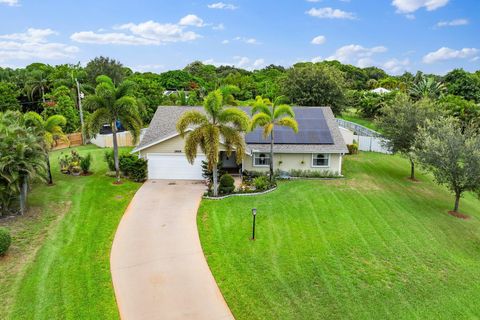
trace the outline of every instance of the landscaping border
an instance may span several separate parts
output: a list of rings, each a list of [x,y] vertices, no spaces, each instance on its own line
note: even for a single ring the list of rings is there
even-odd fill
[[[279,187],[274,187],[274,188],[261,192],[242,193],[236,193],[223,196],[219,197],[203,196],[202,197],[203,199],[214,200],[220,200],[231,197],[240,196],[253,196],[266,194],[274,191]]]

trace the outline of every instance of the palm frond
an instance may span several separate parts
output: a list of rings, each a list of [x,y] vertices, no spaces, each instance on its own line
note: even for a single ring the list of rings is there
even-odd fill
[[[294,118],[290,117],[285,117],[280,119],[274,124],[281,126],[287,127],[291,128],[296,134],[298,131],[298,124],[297,122]]]
[[[219,126],[220,133],[224,140],[224,145],[226,148],[227,155],[230,155],[233,150],[235,150],[237,157],[236,156],[237,163],[241,163],[244,154],[246,149],[245,142],[243,135],[235,129],[228,126]]]
[[[56,127],[60,127],[61,128],[65,126],[67,122],[66,118],[64,116],[60,115],[54,115],[47,118],[47,120],[45,122],[44,127],[46,131],[52,132]]]
[[[136,144],[140,135],[140,132],[142,128],[142,121],[139,115],[135,116],[120,114],[119,119],[123,126],[131,133],[134,145],[135,144]]]
[[[103,126],[104,124],[109,123],[107,124],[112,124],[114,120],[111,114],[108,109],[104,108],[100,108],[91,114],[86,124],[86,129],[88,136],[92,136],[98,133]]]
[[[283,104],[276,107],[275,108],[274,115],[274,119],[278,119],[283,116],[289,116],[293,118],[295,117],[295,114],[293,110],[289,105]]]
[[[219,113],[223,106],[223,97],[221,91],[217,89],[217,90],[210,92],[207,96],[204,101],[204,108],[209,115],[214,119],[216,119],[218,113]]]
[[[203,113],[196,111],[192,110],[184,113],[178,121],[176,125],[177,132],[182,136],[186,135],[185,134],[185,132],[189,127],[202,126],[208,124],[208,119]]]
[[[223,123],[225,124],[230,123],[234,125],[237,130],[242,131],[247,131],[249,126],[249,118],[247,114],[242,110],[237,108],[226,108],[219,113],[218,117],[219,123]]]
[[[193,164],[197,155],[197,152],[198,148],[204,149],[204,137],[205,127],[199,127],[188,133],[188,134],[185,140],[185,154],[189,163]]]
[[[252,118],[250,122],[250,126],[249,131],[253,131],[256,127],[262,127],[273,121],[272,120],[271,117],[264,113],[256,113]]]
[[[269,123],[264,126],[263,127],[263,135],[265,139],[270,136],[274,128],[274,123],[271,122]]]

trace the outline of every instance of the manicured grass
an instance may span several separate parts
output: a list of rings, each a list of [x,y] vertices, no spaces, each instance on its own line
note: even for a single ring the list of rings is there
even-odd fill
[[[408,181],[408,163],[399,157],[364,153],[360,155],[347,157],[344,164],[346,179],[333,181],[294,181],[281,183],[277,191],[262,196],[229,198],[221,201],[204,200],[199,210],[198,223],[202,245],[209,264],[221,290],[237,320],[251,319],[480,319],[480,201],[470,193],[462,200],[461,211],[471,216],[471,220],[462,220],[446,214],[453,206],[453,197],[443,188],[433,184],[428,176],[419,173],[420,183]],[[253,207],[257,208],[257,240],[250,241]]]
[[[373,130],[378,131],[379,131],[379,129],[375,123],[373,119],[369,119],[361,117],[357,112],[355,109],[350,109],[344,112],[343,112],[341,116],[339,116],[339,118],[352,122],[356,123]]]
[[[6,257],[0,259],[0,319],[119,319],[118,313],[111,281],[109,258],[111,245],[116,228],[127,206],[140,184],[127,181],[121,185],[112,185],[113,178],[104,176],[107,169],[103,158],[104,150],[91,146],[75,148],[82,154],[90,152],[93,158],[92,169],[94,175],[76,177],[63,175],[59,171],[58,162],[59,150],[51,154],[55,185],[51,187],[41,184],[35,185],[29,199],[30,211],[26,216],[10,220],[0,221],[0,225],[5,225],[12,230],[14,238],[13,246]]]

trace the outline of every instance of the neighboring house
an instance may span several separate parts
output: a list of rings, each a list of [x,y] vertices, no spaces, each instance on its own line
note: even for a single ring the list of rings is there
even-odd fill
[[[388,93],[392,91],[382,87],[379,88],[378,88],[371,90],[370,91],[374,93],[381,94]]]
[[[295,170],[304,170],[327,171],[340,175],[342,171],[342,156],[349,152],[330,107],[293,107],[299,127],[299,131],[296,135],[290,128],[276,127],[275,131],[274,162],[274,168],[284,171]],[[193,166],[188,162],[184,153],[184,140],[176,130],[176,124],[181,115],[188,110],[195,110],[203,112],[203,107],[195,107],[163,106],[158,108],[147,130],[140,143],[132,152],[148,160],[148,179],[186,179],[197,180],[202,179],[201,161],[206,159],[200,150]],[[225,148],[221,148],[220,157],[224,168],[233,173],[245,170],[252,171],[268,171],[270,160],[270,141],[263,139],[262,128],[258,128],[245,136],[247,148],[241,165],[237,165],[236,160],[237,155],[234,151],[229,157],[225,152]],[[244,110],[250,115],[250,108],[245,106]]]

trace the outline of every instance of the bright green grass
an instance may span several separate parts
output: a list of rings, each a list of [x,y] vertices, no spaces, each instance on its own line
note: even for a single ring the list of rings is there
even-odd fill
[[[111,245],[116,228],[127,206],[140,184],[127,181],[122,185],[112,185],[113,179],[105,176],[106,165],[103,159],[104,150],[91,146],[75,148],[82,154],[92,153],[93,160],[92,167],[93,175],[84,177],[72,177],[59,173],[58,158],[60,150],[51,154],[55,186],[49,187],[42,184],[35,185],[29,199],[31,210],[30,214],[14,221],[2,222],[12,229],[14,234],[14,244],[7,257],[0,261],[0,302],[0,319],[115,319],[119,318],[112,285],[109,264],[109,256]]]
[[[379,129],[375,123],[373,119],[369,119],[361,117],[357,112],[356,109],[351,108],[342,113],[342,114],[339,118],[352,122],[356,123],[363,126],[373,130],[375,131],[379,131]]]
[[[452,195],[434,184],[425,175],[419,174],[420,184],[407,180],[409,165],[402,158],[364,152],[360,156],[346,157],[344,165],[346,179],[333,181],[294,181],[281,183],[277,191],[261,196],[231,198],[219,201],[204,200],[199,210],[198,223],[203,248],[210,266],[221,290],[237,320],[270,319],[480,319],[480,201],[471,194],[462,199],[461,211],[471,216],[471,220],[461,220],[447,214],[454,202]],[[257,208],[257,241],[251,241],[251,210]]]

